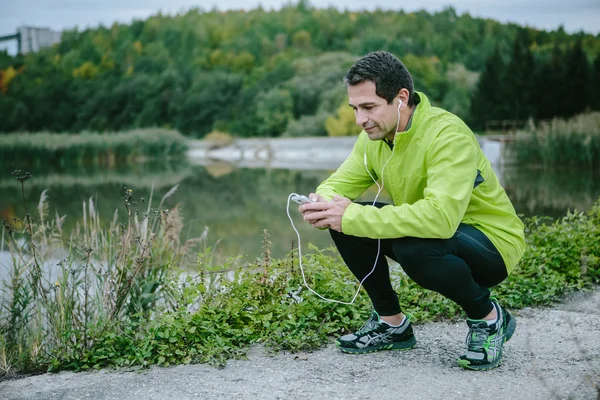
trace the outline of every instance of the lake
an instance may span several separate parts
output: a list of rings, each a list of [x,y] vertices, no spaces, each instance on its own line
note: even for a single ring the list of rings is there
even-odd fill
[[[205,228],[209,228],[208,245],[214,246],[221,259],[241,255],[245,261],[253,261],[262,254],[262,231],[266,228],[270,235],[272,257],[280,258],[289,252],[297,238],[286,213],[286,205],[289,192],[308,194],[339,165],[342,159],[330,159],[326,164],[291,162],[265,168],[264,163],[209,161],[205,159],[190,159],[172,163],[158,163],[140,164],[109,169],[96,167],[68,169],[50,168],[29,171],[34,177],[26,183],[26,199],[30,210],[35,210],[43,190],[47,189],[51,215],[66,215],[65,226],[68,232],[83,215],[83,204],[92,198],[99,213],[107,221],[111,220],[117,208],[124,220],[125,210],[122,201],[124,187],[132,189],[140,211],[146,211],[153,186],[152,206],[156,207],[164,195],[177,184],[177,191],[162,206],[170,209],[179,206],[184,217],[183,239],[200,236]],[[502,144],[483,139],[482,146],[518,212],[526,216],[541,215],[560,217],[573,208],[587,210],[600,196],[600,175],[591,171],[547,171],[524,168],[504,162]],[[10,173],[17,168],[28,171],[27,166],[10,166],[0,168],[0,219],[23,218],[24,212],[19,184]],[[292,203],[290,211],[300,232],[304,250],[309,242],[319,247],[326,247],[332,244],[327,232],[313,229],[301,220],[296,210],[297,206]],[[363,200],[373,199],[377,191],[372,188],[362,196]]]

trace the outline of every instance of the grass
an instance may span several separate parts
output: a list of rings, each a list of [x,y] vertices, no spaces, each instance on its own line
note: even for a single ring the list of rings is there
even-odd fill
[[[517,162],[522,165],[536,165],[548,168],[553,167],[572,166],[595,169],[600,168],[600,112],[592,112],[576,116],[568,120],[555,118],[549,122],[542,123],[536,128],[526,131],[520,132],[511,148]]]
[[[275,350],[283,349],[294,351],[318,348],[328,343],[332,337],[356,328],[369,315],[369,301],[363,291],[353,306],[323,302],[304,288],[294,250],[284,259],[271,259],[271,239],[266,229],[256,243],[263,248],[263,257],[243,266],[236,258],[216,264],[214,246],[208,246],[206,235],[184,243],[178,238],[184,224],[177,210],[162,210],[163,201],[174,193],[175,188],[166,194],[156,208],[136,200],[133,191],[125,190],[123,194],[123,218],[116,213],[111,223],[104,227],[92,202],[88,204],[82,220],[71,232],[64,232],[60,218],[50,219],[47,214],[47,203],[43,193],[34,213],[29,204],[23,203],[24,220],[4,221],[1,247],[10,251],[10,272],[3,280],[0,293],[0,379],[34,371],[79,370],[204,362],[222,366],[230,358],[242,357],[250,344],[261,343]],[[511,276],[494,291],[505,306],[512,308],[552,304],[569,291],[584,289],[600,280],[600,200],[589,212],[571,212],[551,224],[541,218],[527,219],[527,252]],[[325,297],[344,300],[352,294],[357,284],[335,250],[312,248],[303,263],[309,284]],[[397,268],[392,270],[392,279],[404,309],[413,314],[417,322],[464,318],[462,311],[451,301],[419,287]],[[23,191],[30,175],[18,171],[16,175]]]
[[[62,188],[73,187],[92,188],[102,185],[113,184],[141,188],[169,188],[175,183],[180,182],[190,177],[194,173],[193,169],[185,162],[179,163],[154,161],[143,163],[129,164],[113,168],[90,166],[59,168],[55,170],[48,168],[40,168],[33,181],[28,186],[38,188]],[[20,183],[12,177],[0,177],[0,189],[20,190]]]
[[[104,227],[92,201],[85,206],[83,218],[71,233],[62,230],[64,218],[47,216],[48,205],[43,192],[34,215],[24,201],[24,218],[4,221],[1,249],[8,249],[10,270],[1,287],[0,330],[2,334],[0,353],[0,375],[10,376],[12,370],[35,370],[56,365],[68,368],[99,337],[112,333],[123,323],[149,319],[156,304],[169,300],[160,293],[170,269],[185,261],[194,246],[203,241],[202,237],[180,243],[179,234],[182,224],[178,209],[162,210],[162,202],[176,191],[176,186],[164,196],[157,208],[152,208],[151,197],[147,205],[135,200],[130,189],[125,190],[123,196],[125,219],[120,223],[118,211],[109,226]],[[25,183],[30,177],[29,173],[14,172],[22,187],[23,199]]]
[[[21,165],[38,166],[44,166],[50,164],[63,166],[97,164],[110,166],[120,162],[180,156],[188,149],[187,139],[176,131],[161,129],[141,129],[124,132],[112,133],[84,133],[75,135],[51,133],[17,133],[0,135],[0,158],[4,163],[17,162]]]

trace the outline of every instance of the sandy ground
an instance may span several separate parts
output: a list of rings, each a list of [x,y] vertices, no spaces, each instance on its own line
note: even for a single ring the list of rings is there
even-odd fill
[[[518,323],[515,335],[505,346],[505,356],[502,365],[495,370],[484,372],[465,371],[456,366],[455,358],[462,353],[467,329],[464,323],[435,323],[416,325],[417,347],[409,351],[391,351],[365,355],[349,355],[341,353],[332,344],[317,352],[296,354],[282,353],[271,355],[259,346],[252,348],[246,360],[231,360],[223,370],[206,365],[191,365],[166,368],[154,367],[143,371],[131,372],[105,370],[100,372],[46,374],[0,383],[0,399],[196,399],[379,399],[383,398],[444,399],[484,398],[521,399],[600,399],[600,287],[591,292],[575,294],[563,303],[549,309],[527,309],[515,311]]]

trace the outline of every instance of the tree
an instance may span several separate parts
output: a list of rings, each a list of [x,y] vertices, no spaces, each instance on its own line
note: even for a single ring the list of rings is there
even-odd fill
[[[198,79],[182,98],[177,117],[175,126],[180,132],[193,134],[201,137],[213,129],[213,124],[221,118],[225,118],[228,114],[229,110],[235,103],[242,86],[242,78],[238,75],[218,71],[213,73],[205,73]]]
[[[570,87],[569,94],[563,101],[563,116],[567,118],[579,113],[583,112],[590,106],[592,94],[590,84],[591,83],[590,74],[589,62],[583,50],[581,39],[579,39],[567,54],[566,67],[568,72],[567,81]]]
[[[501,91],[502,83],[505,71],[505,66],[498,46],[496,46],[494,52],[486,61],[484,70],[481,75],[471,98],[469,116],[468,120],[474,129],[483,129],[488,121],[501,118],[502,106],[502,95]]]
[[[257,106],[256,115],[259,122],[256,128],[256,132],[261,136],[280,136],[285,130],[288,124],[293,118],[292,107],[293,109],[292,97],[289,91],[284,89],[275,88],[269,91],[259,94],[256,99]]]
[[[533,80],[535,73],[535,62],[530,48],[531,44],[531,38],[527,29],[521,28],[517,33],[513,46],[512,53],[512,57],[506,68],[506,72],[503,78],[500,91],[502,96],[498,104],[501,110],[501,117],[505,119],[524,120],[535,115],[535,111],[532,94],[533,92]]]
[[[598,88],[598,72],[592,73],[588,65],[588,82],[583,79],[584,56],[595,58],[600,52],[600,36],[539,31],[458,14],[452,7],[438,13],[379,10],[360,11],[314,8],[308,0],[301,0],[268,13],[260,7],[249,11],[192,10],[172,16],[156,15],[145,20],[79,31],[75,29],[63,32],[60,43],[36,53],[12,57],[0,50],[0,97],[4,95],[0,112],[0,132],[13,129],[74,131],[89,130],[109,131],[151,125],[176,127],[184,133],[202,135],[216,128],[238,135],[254,136],[264,129],[267,135],[280,135],[283,128],[293,133],[306,133],[299,121],[309,121],[318,133],[325,118],[336,114],[339,104],[347,99],[341,79],[358,57],[370,51],[385,50],[397,55],[413,74],[416,89],[425,91],[434,104],[440,104],[458,114],[464,114],[472,94],[471,116],[482,127],[487,119],[539,117],[548,119],[562,112],[572,113],[581,110],[580,98],[572,100],[571,82],[577,87]],[[497,46],[502,57],[510,54],[511,44],[513,55],[508,73],[504,74],[501,61],[493,64],[502,71],[482,73],[478,89],[473,94],[464,80],[485,70],[485,62]],[[588,94],[587,107],[600,108],[596,91]],[[286,90],[291,95],[293,119],[289,119]],[[260,102],[280,100],[272,111]],[[547,64],[554,43],[559,50]],[[575,39],[582,41],[569,49],[565,57],[564,51]],[[264,120],[269,114],[277,119],[272,121]],[[565,78],[567,66],[573,75]],[[594,71],[600,67],[596,61]]]
[[[592,110],[600,110],[600,90],[597,89],[600,88],[600,52],[596,57],[596,58],[593,64],[592,83],[591,87],[592,89],[592,95],[590,103]]]
[[[343,102],[338,108],[335,116],[328,117],[325,122],[325,128],[329,136],[349,136],[358,134],[360,132],[360,128],[356,124],[356,118],[353,109],[349,107],[347,103]]]
[[[446,73],[447,89],[442,102],[442,107],[464,119],[468,116],[470,96],[475,88],[479,74],[467,70],[463,64],[451,64]]]
[[[556,43],[553,48],[551,58],[543,61],[539,63],[535,76],[534,91],[532,98],[536,111],[536,115],[537,119],[544,120],[563,115],[563,104],[565,100],[569,98],[570,85],[568,84],[567,71],[565,65],[565,56],[558,43]]]

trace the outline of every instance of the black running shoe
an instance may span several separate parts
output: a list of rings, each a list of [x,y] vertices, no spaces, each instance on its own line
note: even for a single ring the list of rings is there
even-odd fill
[[[484,320],[476,320],[468,319],[466,324],[470,327],[466,342],[468,348],[466,353],[459,358],[458,365],[464,368],[474,370],[487,370],[495,368],[500,364],[503,353],[503,344],[511,338],[516,328],[516,319],[507,311],[500,306],[496,300],[492,300],[493,305],[496,309],[498,318],[494,324],[490,325]]]
[[[381,321],[377,312],[373,311],[370,317],[362,328],[354,333],[345,335],[336,340],[336,344],[342,352],[349,353],[369,353],[382,350],[388,350],[397,349],[406,350],[415,346],[416,342],[410,322],[410,316],[406,315],[404,322],[399,327],[393,327]]]

